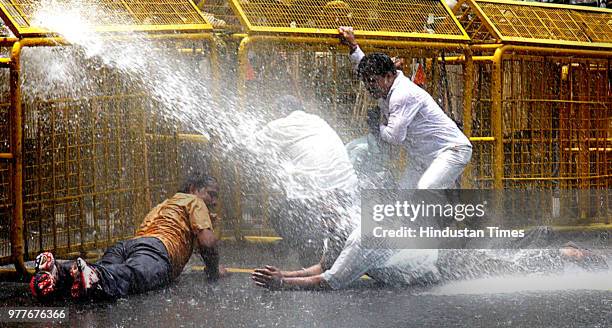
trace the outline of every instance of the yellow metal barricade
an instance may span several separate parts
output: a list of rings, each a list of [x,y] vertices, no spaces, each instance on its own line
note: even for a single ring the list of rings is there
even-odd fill
[[[611,151],[612,147],[612,92],[610,82],[612,71],[612,32],[609,23],[612,18],[612,10],[525,2],[489,0],[468,0],[460,2],[454,9],[460,21],[475,44],[471,46],[472,56],[456,59],[473,67],[473,91],[466,87],[466,112],[472,112],[471,135],[482,137],[476,145],[475,154],[470,172],[477,187],[489,186],[499,189],[551,190],[562,196],[553,196],[549,204],[543,204],[542,218],[556,224],[610,222],[610,201],[609,190],[612,185]],[[566,190],[582,190],[590,193],[567,193]]]
[[[59,257],[82,254],[107,246],[118,240],[131,237],[150,207],[174,192],[187,169],[188,153],[204,154],[208,146],[207,138],[182,129],[181,123],[160,115],[156,109],[162,106],[137,82],[123,78],[120,70],[94,64],[95,58],[87,58],[55,33],[29,24],[39,1],[0,2],[1,16],[16,38],[0,39],[3,55],[8,53],[10,57],[0,58],[0,160],[0,264],[14,263],[19,274],[25,274],[24,260],[30,259],[42,250],[53,250]],[[128,45],[134,41],[130,32],[137,32],[140,41],[150,42],[151,49],[175,49],[175,56],[191,56],[202,59],[202,52],[185,54],[181,49],[208,46],[207,53],[213,53],[212,27],[191,1],[154,2],[145,0],[127,4],[103,1],[91,6],[102,13],[93,30],[104,34],[104,41]],[[36,92],[49,87],[36,79],[46,74],[29,60],[38,58],[47,47],[54,47],[54,52],[44,52],[49,59],[47,68],[68,59],[82,67],[83,73],[96,76],[96,88],[86,88],[77,94],[68,90],[70,86],[58,86],[41,98]],[[209,60],[211,74],[215,73],[214,55]],[[209,157],[197,156],[204,166]],[[23,89],[24,81],[30,86]]]
[[[333,1],[308,0],[292,1],[275,1],[267,0],[247,1],[231,0],[234,16],[228,15],[225,5],[217,1],[204,1],[200,8],[228,22],[241,22],[240,28],[228,27],[228,31],[241,31],[233,35],[233,40],[240,41],[237,56],[239,70],[238,93],[243,105],[265,112],[281,94],[291,94],[299,97],[311,108],[319,108],[318,114],[328,121],[345,142],[366,133],[365,110],[372,101],[364,98],[365,92],[359,89],[359,83],[352,71],[347,48],[339,44],[337,27],[347,25],[353,26],[360,45],[367,52],[378,51],[405,58],[407,75],[412,73],[410,66],[417,59],[424,63],[429,58],[426,87],[437,97],[443,95],[439,82],[441,78],[438,57],[442,55],[455,56],[463,54],[469,39],[461,26],[443,2],[435,1]],[[247,177],[240,171],[233,176],[240,188],[235,188],[232,205],[237,221],[232,222],[232,231],[237,239],[251,238],[253,233],[260,235],[274,234],[268,223],[269,211],[269,195],[264,182]],[[447,78],[451,80],[448,102],[452,102],[460,113],[461,104],[462,66],[449,63]],[[435,67],[436,72],[432,73],[431,67]]]
[[[14,195],[12,194],[11,175],[13,171],[10,161],[13,157],[10,146],[11,138],[11,127],[9,117],[10,113],[8,100],[3,97],[0,107],[0,251],[3,256],[10,256],[11,252],[10,237],[10,230],[13,206]],[[7,72],[0,71],[0,75],[8,75]],[[7,79],[3,76],[3,80]],[[5,94],[3,91],[1,94]]]

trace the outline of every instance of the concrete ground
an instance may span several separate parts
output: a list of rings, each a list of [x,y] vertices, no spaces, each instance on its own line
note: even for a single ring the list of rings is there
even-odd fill
[[[111,302],[97,303],[75,303],[70,300],[46,306],[66,306],[69,311],[69,320],[61,323],[0,323],[0,326],[21,327],[331,327],[593,327],[612,327],[612,272],[581,276],[513,278],[460,282],[426,288],[409,288],[395,289],[378,286],[370,280],[359,281],[352,289],[340,291],[269,291],[253,286],[247,272],[234,272],[232,276],[213,284],[207,283],[198,259],[194,256],[177,282],[164,289]],[[249,245],[244,247],[228,246],[223,251],[224,263],[229,267],[247,269],[266,263],[288,268],[299,268],[295,254],[277,246]],[[0,311],[9,307],[34,307],[42,306],[30,297],[27,284],[0,282]]]

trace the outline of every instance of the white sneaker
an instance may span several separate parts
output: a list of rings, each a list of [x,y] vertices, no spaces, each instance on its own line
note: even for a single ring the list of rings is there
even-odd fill
[[[79,257],[75,262],[71,269],[71,274],[74,280],[71,290],[71,294],[73,298],[80,298],[88,295],[92,290],[98,286],[99,278],[98,274],[94,268],[89,265],[86,261]]]

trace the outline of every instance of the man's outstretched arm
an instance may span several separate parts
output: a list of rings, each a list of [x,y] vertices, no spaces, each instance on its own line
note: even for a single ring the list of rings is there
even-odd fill
[[[296,276],[288,277],[284,276],[282,271],[275,267],[271,266],[266,266],[263,268],[255,269],[252,275],[252,279],[257,286],[273,289],[281,289],[302,288],[306,289],[319,288],[323,288],[328,287],[320,272],[315,274],[316,270],[321,270],[320,265],[316,265],[299,271],[287,272],[291,274],[308,274],[313,273],[309,276]]]
[[[340,40],[341,43],[349,47],[350,59],[354,70],[356,71],[359,64],[361,60],[365,55],[359,46],[357,42],[355,37],[353,28],[349,26],[342,26],[338,28]]]
[[[303,277],[309,277],[317,275],[322,273],[323,271],[320,263],[319,263],[307,268],[302,268],[301,270],[293,271],[281,271],[281,274],[286,278]]]

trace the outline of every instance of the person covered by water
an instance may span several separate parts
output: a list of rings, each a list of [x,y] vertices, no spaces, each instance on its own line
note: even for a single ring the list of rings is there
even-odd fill
[[[339,222],[337,217],[326,217],[323,223],[329,233],[325,243],[323,255],[319,262],[309,267],[294,271],[284,271],[269,265],[256,269],[252,273],[251,278],[257,286],[273,289],[288,288],[323,288],[340,289],[345,288],[365,274],[377,282],[394,285],[409,285],[436,274],[437,270],[435,266],[438,253],[438,249],[401,250],[379,245],[380,247],[366,247],[362,241],[361,229],[358,220],[349,220],[352,229],[346,238],[343,233],[347,229],[345,224],[338,231],[337,226]],[[359,217],[359,213],[354,213],[355,217]]]
[[[371,133],[387,143],[404,146],[409,156],[409,161],[398,183],[399,189],[446,189],[453,188],[457,179],[471,158],[473,146],[454,121],[448,117],[429,94],[406,77],[389,56],[381,53],[364,54],[356,41],[352,27],[340,27],[338,31],[342,43],[350,47],[350,58],[361,80],[372,97],[378,100],[378,107],[367,114],[367,122]]]
[[[56,260],[51,252],[43,252],[35,258],[35,273],[30,282],[31,293],[42,301],[70,294],[74,299],[92,298],[99,299],[113,299],[160,288],[169,284],[179,276],[191,256],[194,245],[198,247],[206,267],[205,271],[209,280],[213,281],[228,274],[219,264],[218,240],[213,231],[213,222],[209,210],[216,206],[218,194],[218,184],[214,178],[194,171],[187,178],[178,192],[155,207],[147,214],[137,231],[134,238],[120,242],[108,248],[98,262],[91,264],[80,258],[75,261],[66,261]]]
[[[322,241],[321,221],[323,217],[340,215],[345,218],[350,218],[345,213],[354,202],[358,189],[358,180],[343,143],[334,129],[321,117],[307,110],[302,101],[295,96],[287,95],[277,98],[271,109],[273,119],[256,133],[250,142],[249,148],[264,161],[264,166],[268,167],[268,181],[272,181],[270,204],[270,221],[275,231],[289,243],[288,247],[307,248],[318,248]]]
[[[360,228],[357,226],[346,241],[339,255],[334,254],[332,250],[324,255],[320,262],[310,267],[295,271],[285,271],[269,265],[253,270],[252,279],[257,286],[272,289],[319,288],[339,289],[348,287],[365,274],[379,283],[392,286],[427,285],[448,281],[517,274],[543,274],[560,273],[568,269],[579,269],[587,271],[609,270],[608,265],[604,257],[594,251],[573,242],[564,243],[561,247],[535,248],[530,247],[543,247],[532,242],[544,240],[541,236],[543,231],[550,236],[552,231],[547,227],[539,227],[531,231],[524,237],[512,242],[511,249],[489,251],[470,249],[391,249],[381,241],[377,248],[371,245],[365,246],[361,238]],[[333,221],[326,222],[333,225]],[[525,242],[532,243],[526,246]]]

